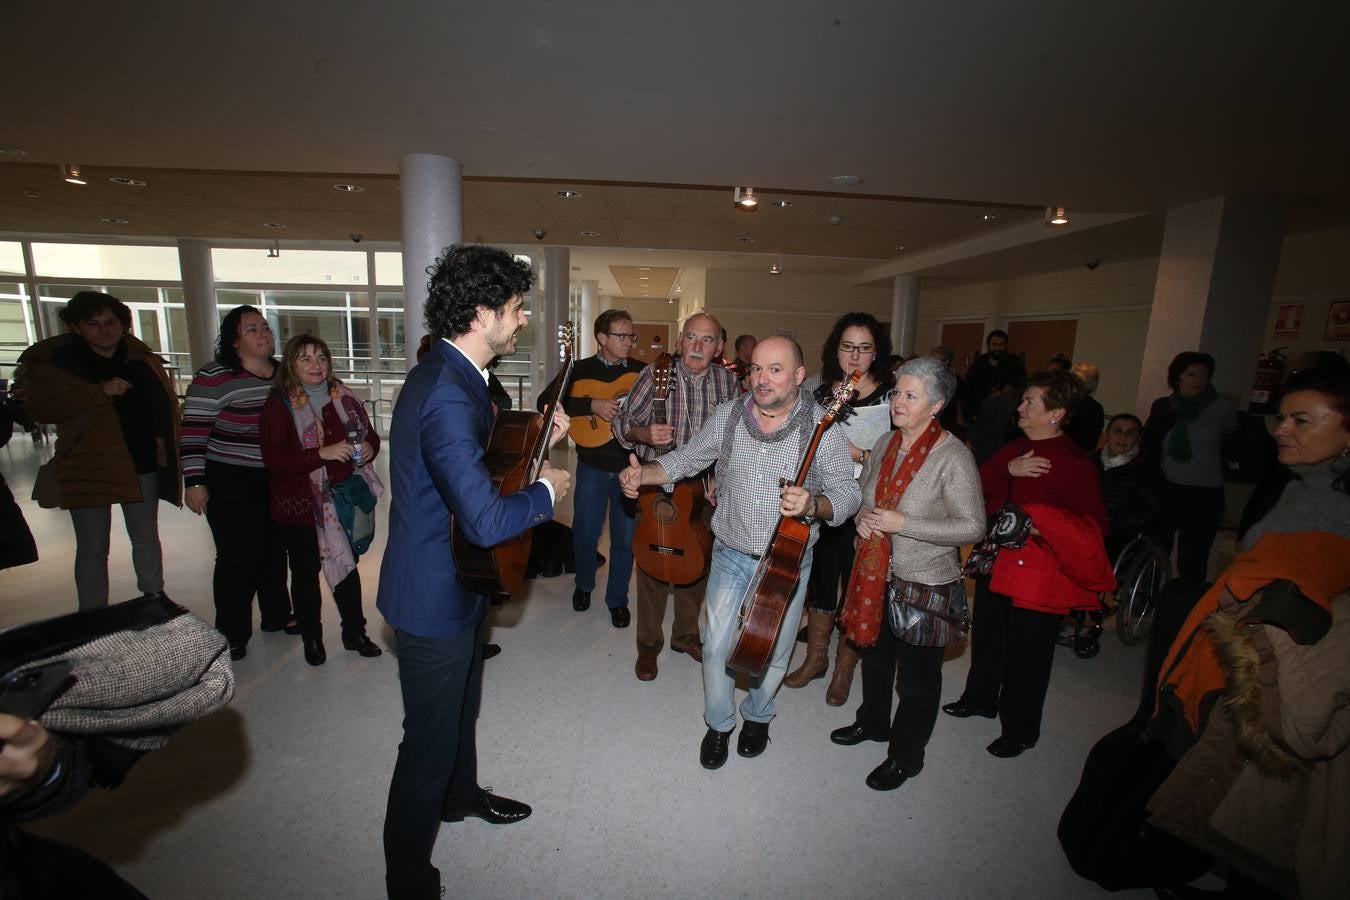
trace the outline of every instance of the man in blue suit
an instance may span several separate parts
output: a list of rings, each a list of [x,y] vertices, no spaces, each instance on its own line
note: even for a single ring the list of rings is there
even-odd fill
[[[428,287],[424,321],[435,340],[428,355],[409,373],[394,410],[389,445],[392,488],[388,541],[382,564],[377,606],[396,634],[405,731],[392,778],[384,828],[387,888],[390,898],[438,898],[440,875],[430,860],[439,824],[477,817],[498,825],[521,820],[532,812],[528,805],[489,793],[478,785],[475,734],[481,692],[483,631],[488,598],[465,587],[458,579],[450,544],[451,515],[470,542],[488,548],[546,521],[568,488],[570,475],[545,463],[538,482],[505,497],[493,486],[483,458],[493,420],[486,366],[494,356],[514,353],[518,332],[527,322],[521,306],[533,278],[528,265],[495,248],[455,245],[437,260]],[[568,418],[560,410],[555,418],[554,444],[567,434]]]

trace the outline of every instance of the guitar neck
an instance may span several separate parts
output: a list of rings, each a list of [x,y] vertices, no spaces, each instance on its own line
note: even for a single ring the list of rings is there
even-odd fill
[[[653,424],[668,425],[667,401],[665,397],[661,397],[652,399],[653,406],[652,419]]]
[[[564,370],[559,380],[558,389],[544,411],[544,425],[540,432],[539,441],[532,454],[530,468],[527,481],[532,482],[538,478],[542,470],[542,466],[547,456],[554,427],[554,416],[559,405],[567,392],[572,376],[574,359],[569,351],[566,360]]]

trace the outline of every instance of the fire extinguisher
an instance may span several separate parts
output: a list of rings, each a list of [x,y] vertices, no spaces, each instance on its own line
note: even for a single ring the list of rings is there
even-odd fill
[[[1250,394],[1248,412],[1264,415],[1276,411],[1272,401],[1282,383],[1286,367],[1285,348],[1279,347],[1271,350],[1261,356],[1257,362],[1255,378]]]

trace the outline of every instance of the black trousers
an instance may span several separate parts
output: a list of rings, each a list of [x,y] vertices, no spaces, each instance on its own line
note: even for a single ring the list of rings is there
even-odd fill
[[[291,575],[290,594],[303,638],[322,638],[320,581],[321,573],[321,559],[315,527],[279,523],[274,526],[288,558]],[[362,610],[362,588],[358,569],[354,569],[332,591],[341,620],[343,637],[356,637],[365,633],[365,621]]]
[[[265,470],[207,462],[206,483],[209,494],[206,515],[216,547],[213,587],[217,629],[225,635],[231,646],[245,646],[252,633],[252,597],[257,594],[262,628],[269,630],[281,630],[291,618],[291,603],[286,584],[286,553],[269,513],[268,478]]]
[[[476,749],[476,721],[481,699],[482,675],[482,622],[475,632],[443,638],[423,637],[396,631],[400,687],[404,706],[403,732],[390,789],[383,833],[388,896],[393,900],[433,900],[439,896],[440,873],[431,863],[431,854],[443,814],[467,809],[478,796]]]
[[[851,518],[837,527],[822,525],[813,552],[813,562],[808,583],[807,609],[834,613],[838,610],[841,597],[847,587],[856,554],[854,543],[856,532],[855,521]]]
[[[1222,487],[1210,488],[1176,484],[1169,481],[1166,486],[1166,509],[1164,523],[1159,535],[1160,545],[1168,552],[1172,550],[1174,535],[1176,539],[1178,577],[1202,583],[1207,577],[1208,559],[1224,513],[1224,492]]]
[[[1004,739],[1034,744],[1039,738],[1042,713],[1054,659],[1061,615],[1014,607],[1010,597],[990,591],[988,579],[979,579],[975,591],[971,644],[972,660],[962,701],[974,707],[998,708]]]
[[[856,722],[870,739],[879,739],[889,735],[888,757],[899,762],[904,773],[913,776],[923,768],[926,745],[931,737],[939,711],[942,682],[941,669],[946,648],[915,646],[897,639],[884,623],[875,646],[861,650],[862,702],[856,714]],[[891,718],[891,699],[893,688],[899,700],[893,722]]]

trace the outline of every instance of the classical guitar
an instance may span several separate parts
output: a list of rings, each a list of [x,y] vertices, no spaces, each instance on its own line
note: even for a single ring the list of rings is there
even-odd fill
[[[569,321],[559,325],[560,356],[563,364],[559,391],[542,413],[520,410],[504,410],[497,413],[484,454],[484,460],[494,485],[503,496],[522,490],[537,480],[547,457],[558,398],[565,395],[573,366],[573,324]],[[518,536],[486,549],[468,541],[452,516],[451,527],[452,553],[460,579],[470,589],[495,596],[510,596],[518,589],[523,579],[530,553],[532,530],[528,528]]]
[[[593,379],[582,379],[575,382],[572,389],[572,398],[608,399],[623,402],[638,379],[639,372],[627,372],[612,382],[603,382]],[[594,448],[602,446],[612,439],[611,423],[594,414],[573,416],[568,432],[577,445],[588,448]],[[558,394],[566,397],[566,386]]]
[[[656,580],[681,585],[694,583],[708,572],[713,538],[702,517],[705,495],[702,478],[695,477],[677,482],[669,494],[663,487],[649,486],[642,489],[638,497],[639,514],[634,536],[633,549],[634,559],[639,568]],[[652,424],[668,424],[667,402],[673,378],[674,364],[671,355],[663,353],[653,363]]]
[[[803,519],[780,517],[743,597],[739,611],[735,642],[727,663],[728,667],[757,679],[762,675],[771,660],[773,648],[782,627],[787,607],[800,579],[800,570],[810,538],[810,526]],[[783,486],[801,486],[804,482],[825,431],[844,411],[856,395],[862,372],[855,371],[847,382],[835,388],[832,401],[814,432],[794,480]]]

